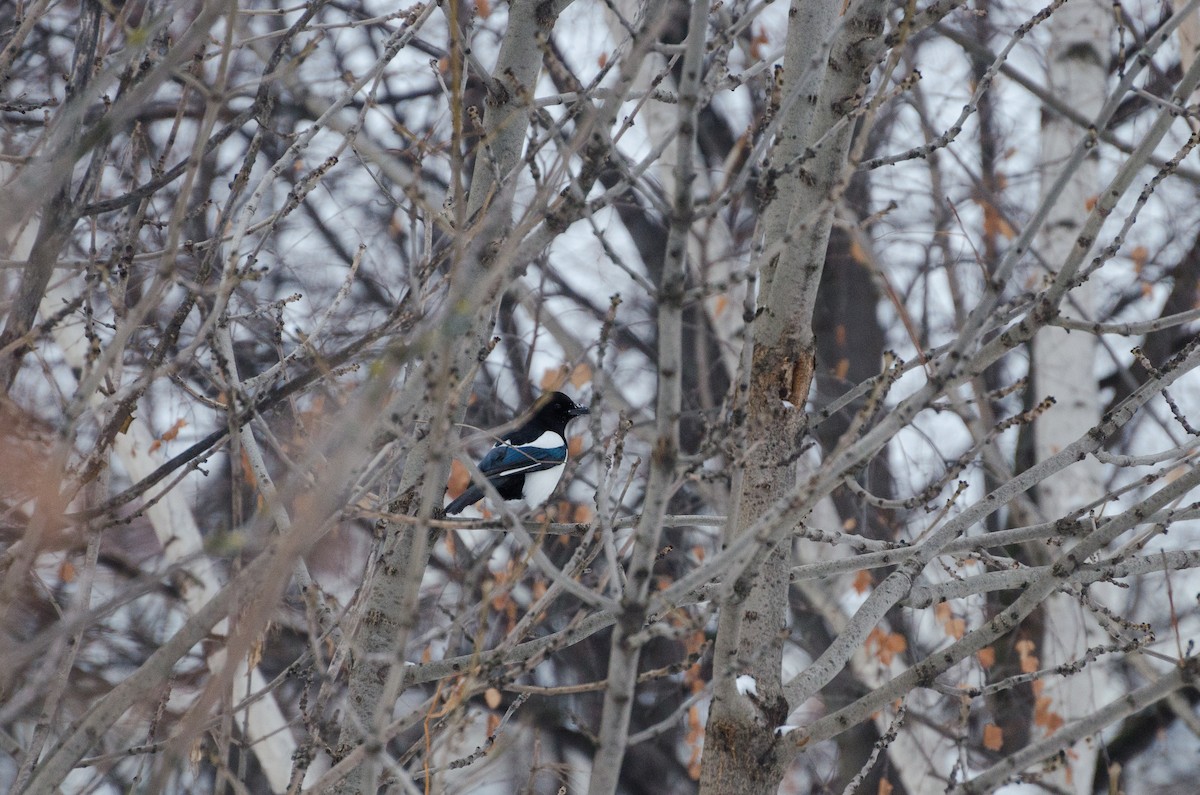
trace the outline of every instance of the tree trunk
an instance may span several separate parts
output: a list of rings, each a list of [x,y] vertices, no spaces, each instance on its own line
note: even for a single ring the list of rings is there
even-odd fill
[[[743,424],[738,430],[746,456],[740,482],[735,481],[726,540],[739,537],[771,506],[792,490],[816,352],[811,322],[837,199],[848,183],[846,164],[853,127],[844,117],[858,106],[882,36],[883,3],[866,2],[838,21],[830,4],[792,3],[785,57],[782,127],[766,178],[769,203],[764,215],[759,310],[751,329],[753,344]],[[774,793],[791,758],[776,731],[793,707],[783,696],[781,662],[786,623],[790,543],[782,543],[767,554],[761,567],[738,578],[722,599],[714,656],[713,699],[709,712],[701,776],[701,793]],[[740,676],[753,676],[757,695],[741,694],[736,683]]]
[[[1035,461],[1045,460],[1098,424],[1101,412],[1095,368],[1097,336],[1046,326],[1032,341],[1034,403],[1052,395],[1056,403],[1034,426]],[[1112,17],[1111,8],[1093,0],[1066,3],[1049,20],[1051,44],[1047,59],[1047,83],[1056,96],[1090,119],[1097,114],[1105,101]],[[1068,722],[1089,713],[1112,697],[1111,674],[1103,663],[1095,663],[1074,674],[1046,679],[1040,689],[1035,685],[1033,715],[1029,715],[1035,740],[1054,733],[1062,721]],[[1088,157],[1075,172],[1063,194],[1053,207],[1036,245],[1044,267],[1055,273],[1074,246],[1077,235],[1101,186],[1095,157]],[[1089,612],[1070,594],[1056,593],[1042,607],[1042,633],[1039,654],[1041,667],[1050,668],[1082,659],[1088,648],[1109,642]],[[1041,482],[1037,494],[1044,517],[1062,517],[1098,498],[1103,493],[1099,463],[1089,457]],[[1043,115],[1040,162],[1044,185],[1051,184],[1084,130],[1049,109]],[[1068,792],[1090,793],[1099,745],[1088,741],[1075,743],[1067,752],[1064,764],[1049,774],[1050,782]],[[1095,289],[1091,281],[1072,289],[1063,305],[1065,315],[1090,320],[1095,318]]]

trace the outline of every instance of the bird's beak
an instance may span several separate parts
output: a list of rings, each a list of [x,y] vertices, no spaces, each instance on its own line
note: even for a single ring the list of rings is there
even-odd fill
[[[590,414],[590,410],[585,406],[575,405],[566,412],[572,417]]]

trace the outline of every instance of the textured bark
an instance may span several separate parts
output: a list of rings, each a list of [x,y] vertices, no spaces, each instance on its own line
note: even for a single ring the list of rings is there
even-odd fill
[[[395,403],[391,415],[405,427],[420,429],[411,446],[390,512],[429,518],[440,508],[444,484],[449,474],[452,423],[461,419],[462,409],[455,397],[486,353],[494,314],[504,283],[488,272],[487,251],[501,240],[511,220],[509,204],[492,201],[506,189],[504,184],[521,157],[528,117],[526,106],[542,62],[537,38],[548,35],[567,0],[513,5],[482,122],[491,142],[487,156],[477,157],[467,205],[457,216],[460,224],[481,219],[473,240],[461,242],[447,304],[451,315],[441,327],[443,336]],[[395,700],[404,689],[404,663],[407,640],[417,620],[421,584],[429,555],[429,531],[425,526],[380,524],[383,537],[374,558],[373,577],[364,585],[360,625],[353,641],[354,657],[349,676],[349,718],[344,722],[337,755],[343,756],[389,721]],[[338,793],[374,792],[379,762],[374,755],[366,765],[360,765],[337,786]]]
[[[1053,397],[1056,402],[1034,425],[1034,456],[1039,461],[1053,455],[1099,422],[1101,411],[1095,373],[1097,337],[1050,326],[1041,330],[1031,343],[1033,402]],[[1105,4],[1091,0],[1073,0],[1058,10],[1050,20],[1051,47],[1047,57],[1047,81],[1054,95],[1090,119],[1098,113],[1107,96],[1108,43],[1111,37],[1112,13]],[[1089,647],[1102,644],[1109,639],[1079,602],[1069,594],[1055,594],[1048,599],[1035,623],[1040,625],[1039,658],[1045,668],[1067,664],[1082,657]],[[1101,188],[1096,159],[1090,156],[1076,171],[1053,208],[1035,248],[1051,274],[1069,256],[1094,198]],[[1028,715],[1035,739],[1054,733],[1057,717],[1068,722],[1090,712],[1106,700],[1115,683],[1104,665],[1091,665],[1080,672],[1046,681],[1038,701],[1050,706]],[[1103,494],[1100,463],[1089,457],[1039,483],[1037,495],[1044,516],[1063,516]],[[1040,162],[1046,185],[1059,174],[1061,164],[1085,133],[1072,123],[1049,111],[1043,117]],[[1049,775],[1056,786],[1084,795],[1090,791],[1099,749],[1097,742],[1080,742],[1069,748],[1066,764]],[[1094,286],[1090,280],[1070,291],[1063,308],[1066,315],[1092,321],[1095,316]],[[1034,715],[1051,716],[1039,724]]]
[[[734,490],[727,539],[737,538],[794,486],[804,408],[813,379],[815,352],[812,318],[832,222],[835,197],[845,190],[852,125],[842,124],[797,168],[798,159],[858,104],[882,37],[883,3],[859,5],[835,26],[832,7],[796,2],[791,6],[784,76],[785,118],[767,179],[770,203],[763,216],[764,246],[770,254],[763,265],[758,315],[752,326],[753,346],[745,403],[742,449],[749,451]],[[722,601],[714,654],[713,689],[701,775],[701,793],[775,793],[790,756],[776,732],[791,708],[783,694],[781,675],[782,644],[785,633],[790,542],[771,550],[758,570],[741,575]],[[739,695],[734,681],[743,674],[755,677],[757,697]]]
[[[678,146],[670,224],[659,289],[658,326],[658,368],[655,433],[646,498],[638,525],[610,647],[608,673],[597,748],[588,789],[589,795],[611,795],[616,792],[628,738],[642,643],[638,636],[645,624],[654,563],[659,551],[659,540],[680,453],[680,414],[683,361],[683,303],[688,244],[693,221],[692,175],[700,88],[703,84],[703,60],[708,22],[708,1],[700,0],[693,5],[689,21],[675,141]]]

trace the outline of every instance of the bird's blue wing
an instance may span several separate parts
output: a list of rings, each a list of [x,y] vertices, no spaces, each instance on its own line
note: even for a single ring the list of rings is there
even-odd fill
[[[566,446],[551,447],[513,446],[502,444],[493,448],[478,464],[479,470],[490,479],[508,474],[528,473],[547,469],[565,463],[567,455]]]

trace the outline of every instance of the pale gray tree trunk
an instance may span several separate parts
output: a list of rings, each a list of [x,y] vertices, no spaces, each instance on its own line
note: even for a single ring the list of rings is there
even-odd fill
[[[1032,381],[1037,402],[1050,395],[1057,401],[1034,425],[1035,460],[1048,459],[1100,422],[1101,408],[1095,371],[1097,336],[1051,326],[1041,329],[1032,342]],[[1072,0],[1057,10],[1048,22],[1052,42],[1047,57],[1047,84],[1055,96],[1091,120],[1106,102],[1112,7],[1097,0]],[[1095,156],[1085,158],[1050,211],[1035,248],[1042,262],[1053,274],[1068,257],[1102,185]],[[1034,728],[1035,739],[1054,733],[1060,719],[1068,722],[1090,713],[1113,696],[1112,675],[1105,666],[1095,663],[1072,675],[1047,679],[1037,699],[1049,708],[1036,710],[1042,718]],[[1075,597],[1065,594],[1054,594],[1044,605],[1044,634],[1039,655],[1042,667],[1050,668],[1081,659],[1088,648],[1106,643],[1107,637]],[[1038,488],[1038,501],[1045,517],[1061,517],[1099,498],[1103,491],[1100,464],[1091,456],[1043,481]],[[1062,170],[1063,164],[1086,131],[1049,109],[1043,117],[1040,158],[1043,186],[1049,186]],[[1054,784],[1069,792],[1090,793],[1099,745],[1094,742],[1078,742],[1068,752],[1065,765],[1050,774]],[[1096,319],[1096,288],[1091,280],[1071,290],[1063,304],[1064,315],[1089,320]]]
[[[846,164],[853,126],[846,117],[858,106],[882,39],[884,6],[879,2],[856,3],[839,18],[833,4],[797,2],[791,7],[784,65],[782,122],[767,174],[772,183],[762,228],[758,314],[751,328],[753,340],[741,448],[749,452],[733,495],[726,543],[742,535],[767,509],[790,492],[796,480],[794,460],[803,430],[803,413],[812,379],[815,350],[811,319],[836,203],[847,182]],[[721,602],[713,670],[713,698],[709,713],[701,775],[701,793],[775,793],[790,758],[787,743],[775,732],[792,709],[783,694],[781,662],[788,607],[789,542],[771,550],[757,570],[744,573],[726,592]],[[736,683],[739,676],[754,677],[756,696],[739,694]]]

